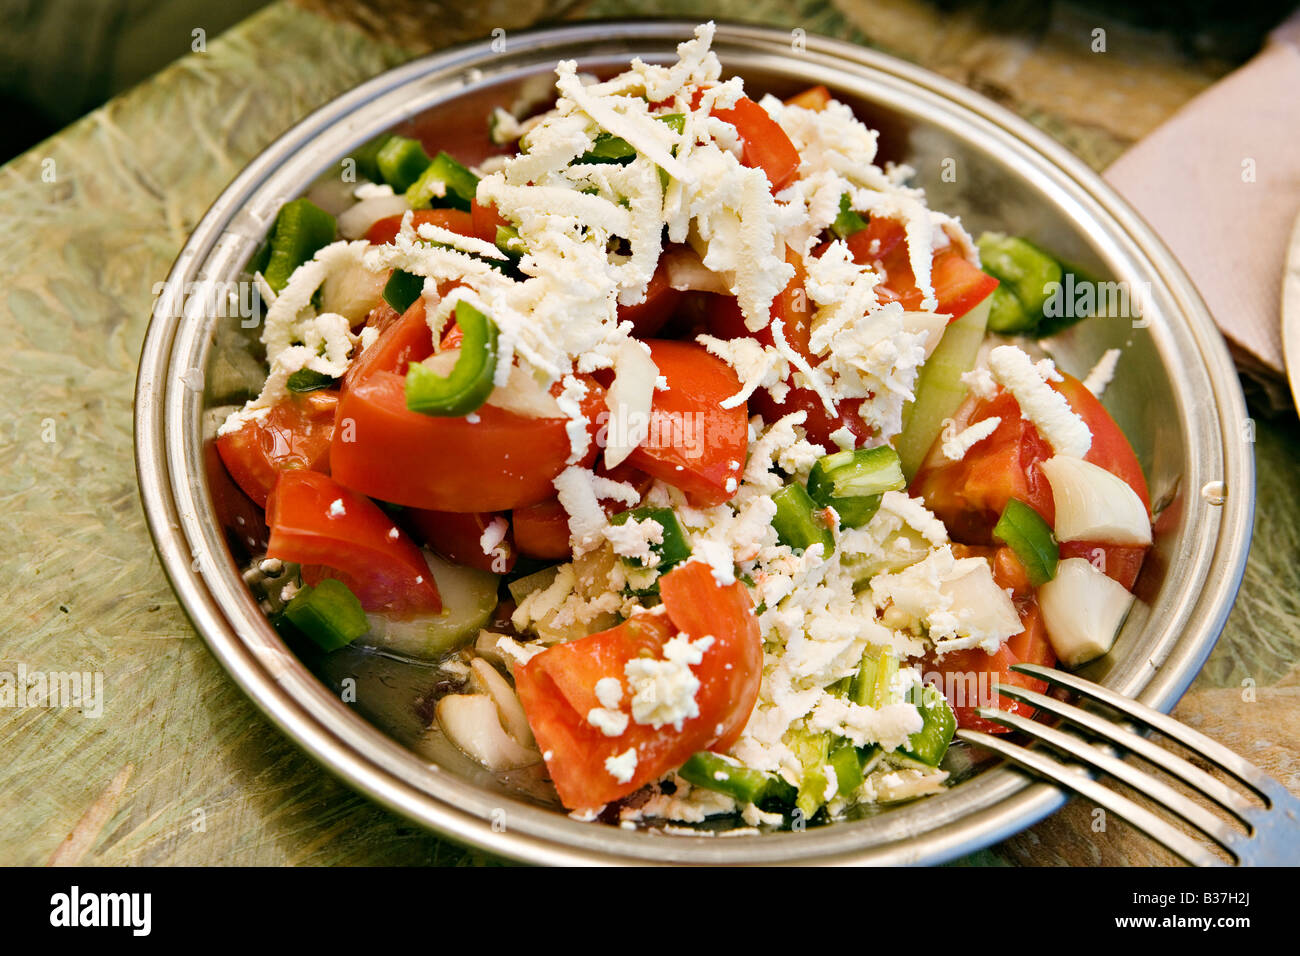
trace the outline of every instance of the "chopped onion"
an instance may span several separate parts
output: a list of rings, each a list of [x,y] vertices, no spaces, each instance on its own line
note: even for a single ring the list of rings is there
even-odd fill
[[[380,303],[387,276],[382,273],[372,272],[359,263],[351,263],[331,271],[321,286],[321,306],[323,311],[341,314],[354,326],[364,320],[371,310]]]
[[[1110,650],[1134,599],[1133,595],[1120,584],[1096,568],[1085,558],[1069,558],[1059,562],[1056,576],[1038,589],[1038,599],[1049,640],[1058,658],[1068,666],[1075,667],[1104,655]]]
[[[911,311],[903,313],[902,325],[905,331],[913,333],[926,333],[924,348],[925,358],[929,358],[937,347],[949,322],[948,316],[930,312]]]
[[[354,240],[363,237],[374,223],[390,216],[403,214],[410,209],[404,195],[393,194],[376,196],[357,203],[339,215],[337,221],[340,235],[345,239]]]
[[[988,650],[1021,631],[1023,626],[1012,600],[995,582],[989,563],[983,560],[977,560],[966,564],[967,570],[959,576],[942,582],[939,590],[951,600],[950,611],[959,620],[960,630],[977,639],[976,643]]]
[[[1084,541],[1131,546],[1149,545],[1152,541],[1150,519],[1144,504],[1127,482],[1101,467],[1077,457],[1058,455],[1044,461],[1040,465],[1052,488],[1056,514],[1054,531],[1059,542]]]
[[[614,358],[615,378],[606,396],[606,404],[610,412],[606,433],[604,459],[606,466],[612,468],[623,462],[647,437],[654,390],[659,371],[644,345],[632,340],[625,340],[619,345]]]
[[[674,289],[684,291],[697,291],[721,294],[730,294],[730,290],[722,275],[707,268],[696,250],[688,246],[675,246],[665,250],[661,260],[667,274],[669,285]]]
[[[562,418],[564,414],[554,396],[531,375],[519,366],[513,366],[506,384],[495,388],[485,403],[527,418]]]
[[[436,709],[436,716],[443,731],[454,744],[471,757],[490,770],[501,771],[517,769],[538,763],[542,759],[538,753],[519,744],[505,730],[500,719],[497,705],[491,697],[484,695],[448,695],[439,700]]]
[[[486,692],[496,704],[502,725],[508,734],[517,742],[526,747],[534,747],[535,740],[521,703],[515,691],[494,667],[486,661],[476,657],[470,662],[475,676],[482,684]]]

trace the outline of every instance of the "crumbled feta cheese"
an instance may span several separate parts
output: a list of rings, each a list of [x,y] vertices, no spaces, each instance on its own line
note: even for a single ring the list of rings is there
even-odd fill
[[[701,684],[690,667],[702,663],[704,654],[715,641],[710,635],[692,641],[685,635],[678,634],[663,646],[663,659],[639,658],[628,661],[623,670],[632,693],[632,717],[639,724],[647,724],[657,729],[669,723],[680,732],[684,720],[699,716],[699,708],[695,696]]]
[[[1082,457],[1091,446],[1092,436],[1086,424],[1070,407],[1065,397],[1053,389],[1045,382],[1040,370],[1023,350],[1012,346],[999,346],[991,351],[989,358],[991,369],[996,380],[1011,392],[1020,407],[1022,417],[1031,422],[1057,454]]]
[[[1109,384],[1113,379],[1116,367],[1121,354],[1120,349],[1107,349],[1096,364],[1084,379],[1083,384],[1094,396],[1100,398]]]
[[[943,434],[942,454],[951,461],[958,461],[964,458],[971,447],[993,433],[1001,423],[1001,417],[991,416],[972,425],[955,434],[950,434],[952,424],[951,420],[946,422]]]
[[[607,758],[605,762],[605,767],[608,773],[620,783],[625,783],[631,780],[635,773],[638,761],[636,748],[632,747],[618,755]]]
[[[327,514],[331,517],[343,517],[346,513],[346,509],[342,498],[338,498],[330,503]]]

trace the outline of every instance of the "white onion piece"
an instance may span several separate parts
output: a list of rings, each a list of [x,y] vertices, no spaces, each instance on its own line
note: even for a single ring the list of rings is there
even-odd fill
[[[1059,542],[1084,541],[1131,546],[1149,545],[1152,541],[1150,519],[1145,507],[1135,491],[1123,480],[1101,467],[1076,457],[1058,455],[1044,461],[1040,465],[1052,488],[1056,514],[1054,531]]]
[[[380,219],[403,214],[411,208],[403,195],[394,194],[377,196],[359,202],[340,214],[337,219],[339,232],[344,239],[353,240],[363,237],[372,225]]]
[[[707,292],[722,294],[730,294],[730,290],[722,275],[707,268],[696,250],[688,246],[671,247],[663,253],[662,262],[667,274],[669,284],[674,290]]]
[[[1055,577],[1038,589],[1037,596],[1049,640],[1058,658],[1069,667],[1075,667],[1107,654],[1135,598],[1129,591],[1083,558],[1069,558],[1059,562]]]
[[[496,704],[501,722],[507,733],[519,744],[532,749],[535,745],[535,740],[521,703],[515,691],[494,667],[485,660],[476,658],[471,661],[471,666],[477,679],[482,683],[486,692]]]
[[[619,346],[614,358],[615,378],[606,396],[606,405],[610,412],[606,433],[604,460],[607,467],[615,467],[626,459],[647,438],[654,390],[659,371],[645,347],[637,342],[625,339]]]
[[[331,271],[321,286],[321,306],[323,311],[341,314],[354,326],[361,322],[380,301],[387,278],[385,274],[370,271],[359,263],[348,263],[342,267]]]
[[[518,366],[513,366],[505,386],[496,386],[485,403],[527,418],[563,418],[564,414],[555,398],[548,389],[540,384],[528,373]]]
[[[511,738],[502,726],[497,705],[492,698],[485,695],[448,695],[439,700],[436,709],[436,716],[443,731],[454,744],[475,760],[490,770],[499,771],[513,770],[539,763],[541,758],[537,752],[524,747]]]
[[[902,324],[904,330],[913,333],[925,333],[924,355],[927,359],[931,356],[938,345],[949,322],[948,316],[930,312],[911,311],[903,313]]]

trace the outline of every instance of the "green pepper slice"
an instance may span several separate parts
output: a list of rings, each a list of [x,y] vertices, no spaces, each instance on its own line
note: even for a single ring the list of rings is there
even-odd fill
[[[407,374],[405,390],[407,408],[412,411],[437,417],[461,417],[478,409],[492,392],[498,352],[498,329],[493,321],[465,301],[458,301],[455,309],[456,321],[463,334],[460,353],[454,366],[447,376],[441,376],[419,363],[412,364]]]
[[[1054,578],[1059,558],[1059,547],[1052,530],[1035,509],[1015,498],[1009,499],[992,533],[993,537],[1011,547],[1025,567],[1032,585],[1038,587]]]
[[[322,247],[334,241],[336,230],[335,218],[304,197],[286,203],[281,209],[276,220],[269,245],[269,256],[262,274],[268,284],[277,293],[283,290],[295,270],[310,259]]]

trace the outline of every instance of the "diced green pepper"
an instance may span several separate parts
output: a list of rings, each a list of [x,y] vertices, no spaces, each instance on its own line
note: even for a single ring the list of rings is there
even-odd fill
[[[954,735],[956,727],[956,718],[944,695],[933,686],[926,684],[921,689],[921,700],[917,705],[923,721],[922,729],[909,736],[908,745],[900,750],[901,755],[931,767],[937,767],[945,754]]]
[[[310,259],[322,247],[334,241],[336,233],[336,223],[334,217],[307,199],[301,198],[287,203],[281,208],[274,225],[270,243],[270,251],[263,275],[270,287],[277,293],[283,290],[295,270]]]
[[[325,651],[332,651],[346,646],[367,632],[369,624],[361,603],[348,587],[336,579],[326,578],[314,587],[304,586],[284,608],[283,613],[290,623],[313,640]]]
[[[631,144],[621,137],[603,131],[598,133],[590,150],[576,161],[585,164],[607,164],[614,163],[625,165],[635,159],[636,153]],[[685,127],[685,114],[664,114],[656,118],[670,127],[680,135]]]
[[[827,762],[836,774],[837,791],[840,796],[847,797],[860,787],[864,779],[864,768],[863,753],[850,742],[840,739],[830,750]]]
[[[868,651],[864,656],[850,689],[850,699],[858,705],[875,708],[879,708],[894,702],[893,684],[899,668],[898,661],[892,650],[885,649],[877,652]]]
[[[479,179],[472,171],[445,152],[439,152],[422,172],[419,177],[406,191],[407,203],[414,209],[427,208],[431,205],[469,211],[476,194]]]
[[[903,489],[907,486],[897,452],[885,445],[870,449],[847,450],[824,456],[814,464],[808,479],[808,491],[812,500],[822,507],[833,507],[839,516],[841,527],[861,527],[870,520],[878,508],[882,494],[886,491]]]
[[[816,544],[823,545],[823,557],[829,557],[834,549],[834,537],[831,531],[813,512],[819,510],[804,487],[797,482],[792,482],[771,496],[777,509],[772,521],[781,543],[801,553]]]
[[[795,792],[792,786],[776,774],[744,767],[708,751],[699,751],[688,759],[677,772],[694,786],[723,793],[742,803],[753,804],[765,809],[773,806],[788,807],[795,802]]]
[[[1039,317],[1029,313],[1016,295],[1006,285],[999,285],[992,294],[987,327],[992,331],[1002,334],[1012,334],[1031,330],[1037,327]]]
[[[1043,307],[1051,293],[1051,285],[1059,286],[1063,276],[1062,266],[1058,261],[1026,240],[997,233],[984,233],[977,241],[983,268],[1002,283],[1003,295],[995,299],[989,321],[989,328],[1000,333],[1029,331],[1036,327],[1042,317]],[[1019,302],[1021,308],[1018,313],[1008,296]]]
[[[310,369],[303,368],[291,374],[286,381],[286,386],[290,392],[305,393],[331,387],[335,384],[336,380],[332,377]]]
[[[421,143],[415,140],[396,135],[388,139],[377,152],[376,163],[380,177],[396,192],[404,192],[417,181],[432,162]]]
[[[857,232],[867,228],[868,222],[858,213],[852,209],[850,197],[847,193],[841,196],[838,215],[830,227],[832,233],[839,239],[846,239]]]
[[[505,225],[498,225],[495,240],[496,247],[507,255],[517,259],[523,255],[526,251],[524,244],[516,228]]]
[[[382,178],[378,164],[378,154],[385,144],[392,138],[390,134],[385,133],[363,145],[354,151],[351,157],[355,163],[357,172],[360,176],[373,182],[379,182]]]
[[[383,298],[397,313],[404,313],[422,293],[425,278],[395,268],[381,293]]]
[[[652,520],[663,528],[663,540],[659,543],[651,543],[650,548],[659,558],[659,563],[654,567],[662,573],[690,557],[691,551],[685,533],[673,511],[668,508],[659,508],[644,506],[614,515],[610,520],[611,525],[624,525],[630,518],[640,522],[647,520]],[[643,566],[639,559],[627,559],[634,565]]]
[[[463,334],[459,355],[448,376],[440,376],[421,363],[413,363],[408,370],[405,387],[407,409],[412,411],[437,417],[462,417],[478,409],[490,395],[494,386],[493,380],[497,363],[498,329],[492,320],[464,301],[458,301],[455,308],[456,321]]]
[[[992,533],[993,537],[1011,547],[1024,566],[1033,585],[1039,587],[1055,577],[1059,556],[1059,546],[1051,528],[1033,507],[1012,497],[1007,503]]]

